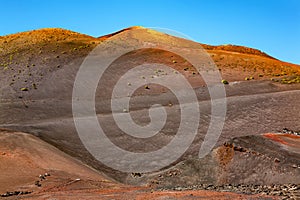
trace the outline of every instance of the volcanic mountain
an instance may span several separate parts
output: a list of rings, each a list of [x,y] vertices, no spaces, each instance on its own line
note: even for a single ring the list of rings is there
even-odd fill
[[[275,133],[286,127],[295,130],[300,130],[300,98],[300,66],[278,60],[256,49],[233,45],[213,46],[194,42],[141,27],[132,27],[98,38],[62,29],[43,29],[4,36],[0,38],[0,127],[12,131],[28,133],[32,136],[17,136],[23,138],[38,137],[39,144],[50,151],[64,151],[59,153],[70,162],[65,153],[79,160],[76,165],[82,162],[104,174],[94,175],[113,184],[117,182],[135,185],[149,185],[154,188],[171,188],[175,186],[190,186],[202,184],[281,184],[294,183],[298,184],[300,160],[299,153],[299,136],[271,136],[262,133]],[[180,123],[180,113],[181,105],[175,94],[165,86],[146,82],[157,77],[172,85],[172,81],[177,74],[181,74],[190,84],[196,95],[200,111],[199,126],[196,135],[191,144],[181,157],[162,169],[154,172],[142,173],[138,171],[124,172],[114,169],[97,160],[85,147],[76,130],[72,109],[74,83],[80,67],[87,62],[87,56],[93,56],[98,47],[109,48],[107,55],[101,55],[103,59],[110,58],[109,50],[114,53],[132,43],[147,47],[135,49],[117,57],[104,72],[95,91],[95,112],[100,125],[111,141],[119,147],[128,151],[141,153],[158,150],[172,141],[175,136]],[[113,94],[113,87],[124,74],[138,66],[150,64],[156,67],[151,76],[140,74],[139,78],[147,83],[133,92],[130,101],[130,109],[121,108],[120,113],[129,113],[134,121],[143,127],[151,121],[148,110],[155,104],[160,104],[166,109],[167,121],[160,133],[147,139],[129,136],[123,133],[115,122],[111,107],[111,100],[115,98]],[[213,113],[211,109],[212,105],[209,87],[203,74],[187,59],[171,51],[165,50],[175,48],[191,53],[196,49],[201,49],[207,58],[201,68],[204,73],[213,66],[220,75],[215,82],[221,84],[226,93],[226,116],[222,132],[213,150],[202,159],[198,158],[199,150],[208,130]],[[8,137],[5,132],[5,143],[15,140],[13,136]],[[168,72],[159,66],[168,66],[175,71]],[[131,79],[127,79],[125,87],[132,87]],[[89,80],[87,76],[85,88],[89,89]],[[13,142],[12,145],[19,149],[19,142]],[[151,47],[154,40],[160,48]],[[36,173],[52,169],[48,168],[39,169]],[[90,168],[84,168],[87,174],[92,173]],[[2,154],[1,161],[8,162]],[[49,144],[42,143],[39,139],[43,140]],[[54,150],[48,144],[54,145]],[[62,171],[68,171],[66,166]],[[27,181],[16,184],[25,184]],[[50,154],[46,151],[45,156]]]

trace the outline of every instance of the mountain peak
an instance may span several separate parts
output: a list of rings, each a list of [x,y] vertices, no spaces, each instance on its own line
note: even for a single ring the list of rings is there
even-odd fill
[[[115,32],[105,35],[98,37],[100,40],[104,40],[108,38],[118,34],[129,30],[144,29],[145,29],[144,27],[140,26],[130,26],[132,27],[125,28]]]

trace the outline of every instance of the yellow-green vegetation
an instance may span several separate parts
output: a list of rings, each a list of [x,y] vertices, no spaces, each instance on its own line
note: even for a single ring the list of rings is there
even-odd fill
[[[84,55],[99,42],[91,42],[91,40],[98,40],[88,36],[61,29],[43,29],[30,32],[25,32],[6,36],[0,39],[0,70],[3,70],[4,75],[10,79],[9,86],[16,91],[30,91],[38,89],[38,86],[43,79],[48,76],[48,74],[58,70],[68,62],[78,55]]]
[[[246,81],[251,80],[253,80],[255,78],[251,76],[250,77],[246,77],[245,79]]]
[[[28,88],[24,87],[19,90],[23,91],[28,91]]]
[[[230,83],[226,80],[224,78],[221,82],[224,84],[228,84]]]
[[[284,78],[280,80],[276,80],[274,81],[279,82],[283,84],[289,84],[300,83],[300,75],[291,77],[287,78]]]

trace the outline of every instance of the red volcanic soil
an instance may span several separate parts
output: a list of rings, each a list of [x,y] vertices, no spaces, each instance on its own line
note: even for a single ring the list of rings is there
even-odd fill
[[[56,185],[56,182],[60,182],[60,184],[71,182],[79,178],[82,179],[87,180],[91,179],[97,182],[104,187],[109,186],[113,186],[115,183],[109,180],[102,175],[100,173],[85,165],[81,162],[60,151],[56,148],[30,134],[23,133],[19,132],[1,131],[0,136],[1,143],[0,146],[0,169],[1,173],[0,178],[0,193],[17,190],[39,191],[45,188],[51,188]],[[42,186],[41,188],[34,185],[36,181],[40,180],[38,175],[48,173],[51,175],[41,182]]]
[[[277,134],[271,133],[267,133],[265,134],[264,135],[264,136],[273,140],[280,143],[285,145],[289,145],[293,146],[295,145],[291,143],[286,141],[287,140],[295,140],[299,142],[300,140],[300,136],[289,134]]]
[[[266,133],[268,134],[264,134],[264,137],[268,138],[275,142],[281,146],[286,149],[288,149],[295,152],[295,151],[300,154],[300,136],[291,134],[282,134]]]

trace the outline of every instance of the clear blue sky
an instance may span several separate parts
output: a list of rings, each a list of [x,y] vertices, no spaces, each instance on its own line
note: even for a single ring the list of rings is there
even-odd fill
[[[99,36],[120,30],[129,26],[140,25],[146,27],[159,27],[171,29],[181,32],[189,36],[198,42],[215,45],[222,44],[231,44],[242,45],[257,48],[279,59],[290,62],[300,64],[300,0],[294,0],[187,0],[125,0],[121,1],[109,0],[83,0],[0,0],[1,9],[0,16],[0,35],[5,35],[18,32],[48,27],[58,27],[72,30],[94,36]]]

